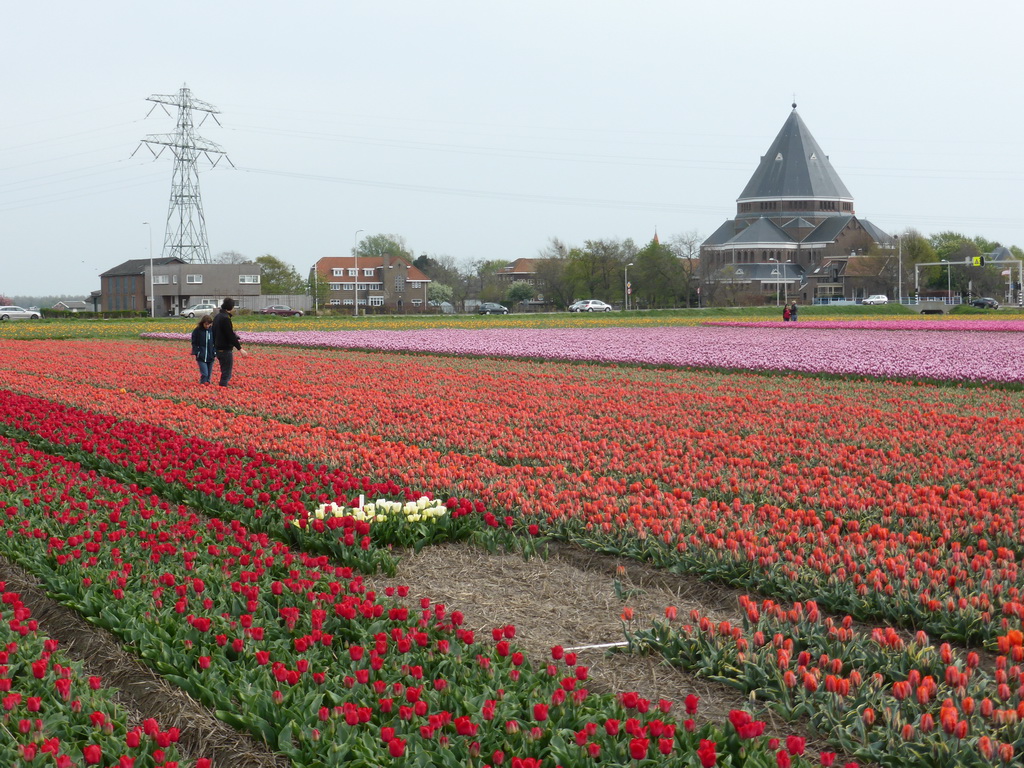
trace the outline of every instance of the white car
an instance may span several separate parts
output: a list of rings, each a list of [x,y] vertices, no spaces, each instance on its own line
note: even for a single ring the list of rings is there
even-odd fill
[[[612,306],[602,301],[592,299],[590,300],[584,300],[576,302],[568,308],[569,311],[578,312],[612,311]]]
[[[39,319],[41,314],[37,311],[29,310],[16,306],[0,306],[0,321],[6,321],[18,319]]]
[[[217,314],[219,309],[217,305],[208,303],[200,303],[181,310],[179,316],[191,318],[208,314]]]
[[[862,304],[867,305],[882,305],[887,304],[889,300],[886,295],[876,294],[877,295],[872,295],[862,300]]]

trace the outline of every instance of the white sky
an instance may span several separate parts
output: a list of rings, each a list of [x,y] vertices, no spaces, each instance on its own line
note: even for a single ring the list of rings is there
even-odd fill
[[[954,230],[1024,247],[1024,88],[1020,38],[1024,5],[1016,1],[690,2],[682,0],[350,1],[272,3],[179,0],[173,3],[55,0],[7,6],[0,22],[4,107],[0,124],[0,294],[82,294],[99,288],[98,274],[127,259],[149,257],[148,221],[153,223],[154,253],[161,254],[174,163],[168,154],[153,162],[145,146],[130,160],[144,135],[174,132],[174,121],[145,99],[189,86],[194,97],[217,106],[223,128],[208,120],[196,133],[221,145],[235,165],[200,172],[211,255],[232,249],[252,258],[270,252],[305,273],[318,257],[348,254],[356,231],[400,234],[416,254],[449,255],[461,260],[533,257],[555,236],[575,246],[587,239],[632,237],[638,243],[694,230],[705,237],[734,213],[736,199],[786,119],[795,93],[800,114],[856,200],[857,214],[890,232]]]

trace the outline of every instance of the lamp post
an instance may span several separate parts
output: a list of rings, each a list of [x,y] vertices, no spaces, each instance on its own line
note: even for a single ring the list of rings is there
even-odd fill
[[[776,265],[772,273],[776,276],[776,307],[780,306],[780,289],[779,285],[780,279],[780,274],[778,260],[774,257],[768,257],[768,262],[774,262]]]
[[[634,263],[626,263],[624,271],[624,302],[625,310],[629,312],[630,304],[630,291],[631,287],[628,278],[628,268],[634,266]]]
[[[897,295],[898,302],[902,304],[902,238],[898,235],[896,235],[898,246],[898,297]]]
[[[787,305],[788,303],[788,267],[783,266],[783,278],[784,282],[783,284],[784,300]],[[791,263],[789,259],[782,263],[785,265]]]
[[[318,316],[318,281],[317,268],[315,263],[313,269],[313,282],[314,314]]]
[[[152,225],[148,222],[143,222],[149,229],[149,251],[150,273],[150,285],[151,307],[151,317],[155,319],[155,287],[153,253]]]
[[[947,291],[946,304],[952,304],[951,293],[951,266],[947,259],[941,259],[942,263],[946,264],[947,274]]]
[[[359,275],[358,270],[358,251],[357,249],[358,235],[365,231],[361,229],[355,232],[354,237],[353,251],[355,276],[354,289],[354,316],[358,317],[359,313],[358,300],[358,279]]]

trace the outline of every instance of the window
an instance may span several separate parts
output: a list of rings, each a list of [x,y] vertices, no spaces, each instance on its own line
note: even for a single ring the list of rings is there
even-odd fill
[[[332,276],[339,277],[343,276],[344,274],[344,270],[340,268],[333,268],[332,271]]]
[[[347,276],[353,277],[357,277],[358,275],[358,269],[356,268],[348,268],[347,271]]]
[[[178,283],[178,277],[177,275],[173,275],[173,284],[177,285]]]
[[[186,284],[203,284],[203,276],[200,274],[186,274]]]
[[[396,274],[395,281],[395,290],[398,292],[404,292],[406,289],[406,278],[404,273]]]
[[[368,277],[373,277],[375,274],[375,268],[363,268],[363,276]]]
[[[341,289],[341,284],[339,283],[330,283],[330,290],[335,291],[340,291]]]
[[[342,302],[338,299],[331,299],[330,301],[330,305],[335,306],[340,306]]]
[[[418,307],[422,304],[422,300],[418,299],[413,299],[411,303],[412,303],[413,306]]]
[[[260,275],[239,275],[239,284],[260,284]]]
[[[384,296],[369,296],[369,306],[379,307],[384,306]]]
[[[153,280],[153,285],[164,285],[169,284],[169,275],[154,275]]]
[[[342,283],[341,286],[341,290],[346,291],[355,291],[355,283]]]

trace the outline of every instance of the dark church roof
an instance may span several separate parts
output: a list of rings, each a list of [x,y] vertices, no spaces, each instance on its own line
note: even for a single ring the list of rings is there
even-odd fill
[[[741,194],[738,200],[773,198],[805,199],[822,198],[853,198],[798,114],[794,105],[793,110]]]
[[[729,241],[734,244],[753,244],[770,243],[793,242],[791,237],[769,219],[763,217],[758,219],[752,224]]]

